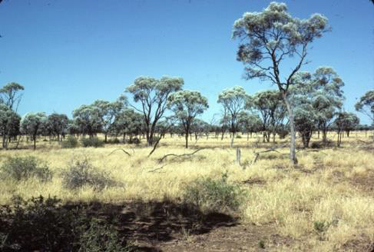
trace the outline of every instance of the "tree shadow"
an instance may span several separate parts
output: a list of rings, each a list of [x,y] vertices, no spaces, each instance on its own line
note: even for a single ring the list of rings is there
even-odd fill
[[[197,235],[207,233],[216,228],[223,227],[229,227],[237,225],[238,218],[226,214],[214,212],[204,213],[195,207],[190,205],[165,200],[160,202],[154,201],[145,202],[141,201],[131,202],[124,204],[110,204],[97,202],[83,203],[68,203],[65,207],[70,209],[78,207],[84,209],[87,214],[93,217],[105,220],[105,222],[114,224],[119,233],[128,240],[137,241],[136,251],[161,251],[154,247],[160,243],[170,241],[184,235]]]

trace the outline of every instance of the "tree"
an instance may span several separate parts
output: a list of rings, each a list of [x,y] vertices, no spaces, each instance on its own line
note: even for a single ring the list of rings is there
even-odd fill
[[[60,136],[65,136],[63,135],[67,132],[69,120],[67,116],[64,114],[52,113],[54,114],[49,115],[47,119],[47,126],[51,134],[57,136],[57,140],[60,141],[62,141],[62,137],[61,139]]]
[[[174,112],[176,117],[181,123],[184,129],[185,135],[185,147],[188,148],[188,138],[191,132],[191,126],[193,122],[197,115],[202,114],[209,107],[207,98],[203,97],[200,92],[196,91],[182,90],[184,91],[179,91],[169,96],[168,102],[168,107]]]
[[[359,125],[359,118],[353,113],[346,112],[343,112],[339,113],[335,121],[335,125],[337,129],[338,133],[338,139],[337,143],[338,147],[340,146],[341,142],[342,133],[345,131],[347,132],[347,136],[349,137],[349,132],[354,129]]]
[[[83,105],[77,109],[73,111],[73,118],[75,122],[76,126],[78,126],[80,132],[84,135],[88,134],[91,137],[102,131],[103,123],[100,109],[96,106],[87,105]]]
[[[267,90],[265,91],[259,92],[252,96],[247,105],[248,108],[253,108],[259,112],[262,118],[262,122],[263,140],[269,142],[271,132],[273,135],[273,142],[275,142],[275,136],[278,128],[281,124],[284,119],[285,115],[285,109],[283,103],[282,97],[279,91],[273,90]]]
[[[0,104],[0,133],[3,139],[2,145],[4,149],[8,149],[8,143],[11,137],[18,135],[19,132],[20,122],[21,119],[19,115],[4,104]]]
[[[232,134],[231,145],[232,148],[236,132],[238,132],[238,117],[240,113],[244,110],[249,98],[249,96],[242,87],[237,86],[223,91],[219,94],[218,98],[218,102],[223,106],[225,112],[226,118],[224,119],[228,120],[229,127]]]
[[[374,90],[371,90],[361,97],[359,101],[355,104],[355,108],[357,112],[358,111],[366,115],[372,120],[372,124],[374,125]]]
[[[17,111],[18,107],[19,104],[22,98],[22,93],[21,93],[24,89],[25,88],[21,85],[13,82],[6,85],[2,88],[0,90],[0,100],[8,107],[12,110]],[[14,108],[15,105],[15,110]]]
[[[29,135],[32,139],[34,143],[34,151],[36,148],[36,144],[37,136],[42,133],[41,132],[43,128],[43,124],[45,124],[47,120],[47,115],[43,112],[40,112],[36,113],[30,113],[26,114],[24,118],[21,121],[21,130],[24,134]]]
[[[99,113],[98,115],[99,119],[102,123],[102,125],[101,129],[104,134],[105,138],[105,143],[107,143],[107,137],[110,130],[116,118],[124,107],[124,102],[120,99],[114,102],[111,102],[100,100],[95,101],[91,106],[90,104],[91,107],[96,108]]]
[[[263,124],[262,126],[262,121],[258,114],[254,114],[246,112],[247,111],[242,111],[239,115],[239,126],[242,131],[247,133],[247,140],[249,140],[249,135],[250,133],[252,137],[252,133],[261,131]]]
[[[310,105],[307,109],[311,117],[308,119],[314,118],[318,130],[322,131],[323,143],[327,143],[327,132],[335,117],[342,106],[344,98],[342,87],[344,86],[344,83],[340,77],[332,67],[319,67],[313,74],[306,72],[300,72],[294,76],[294,81],[295,85],[291,87],[290,92],[292,99],[293,106],[296,107],[300,106],[305,108],[306,103]]]
[[[261,12],[246,12],[243,17],[235,21],[233,28],[233,39],[240,39],[239,50],[238,48],[237,59],[245,65],[246,79],[259,78],[265,81],[269,81],[277,86],[286,105],[288,113],[291,137],[290,152],[290,159],[293,164],[297,163],[295,147],[295,125],[293,108],[289,98],[288,88],[293,84],[293,78],[296,74],[306,62],[308,47],[315,39],[321,37],[323,33],[328,30],[327,23],[327,18],[319,14],[314,14],[308,19],[300,19],[292,17],[287,11],[287,6],[283,3],[271,2],[270,5]],[[284,62],[291,58],[293,59],[288,63],[296,63],[289,73],[284,74]]]
[[[150,146],[154,143],[153,138],[155,130],[157,123],[162,117],[167,108],[168,97],[174,92],[181,90],[184,83],[184,79],[177,77],[163,77],[159,80],[151,77],[140,77],[135,80],[133,84],[125,90],[133,95],[134,102],[140,102],[141,106],[141,110],[133,106],[135,109],[143,114],[146,131],[146,136],[148,145]]]
[[[313,132],[316,128],[316,124],[317,118],[314,109],[311,104],[306,103],[299,106],[295,109],[295,126],[296,130],[300,133],[302,140],[304,148],[305,148],[309,147],[309,143]]]
[[[121,110],[117,117],[116,117],[112,127],[112,131],[114,131],[116,135],[121,134],[123,134],[123,141],[125,144],[126,136],[127,135],[129,135],[130,143],[134,142],[133,141],[133,137],[142,133],[144,127],[143,122],[143,115],[134,111],[135,110],[127,108],[122,110]]]

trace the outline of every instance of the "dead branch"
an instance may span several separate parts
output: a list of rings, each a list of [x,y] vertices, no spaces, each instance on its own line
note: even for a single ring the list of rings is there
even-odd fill
[[[116,149],[110,153],[109,152],[108,156],[112,154],[117,151],[121,150],[122,151],[129,156],[131,156],[131,154],[125,150],[121,148],[117,148],[119,149]]]
[[[149,172],[153,172],[163,169],[166,165],[166,164],[162,166],[154,169],[152,170],[147,171]]]
[[[200,151],[206,149],[204,148],[200,149],[198,149],[191,153],[181,154],[180,155],[171,153],[169,154],[164,155],[163,157],[158,160],[160,163],[163,162],[166,158],[171,156],[176,157],[187,157],[191,156]]]
[[[160,136],[154,146],[152,150],[148,155],[148,157],[150,157],[156,149],[161,139],[161,136]]]

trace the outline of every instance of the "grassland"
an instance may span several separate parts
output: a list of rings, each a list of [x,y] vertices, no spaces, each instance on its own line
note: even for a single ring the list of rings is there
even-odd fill
[[[242,251],[255,251],[263,249],[271,251],[369,251],[374,247],[374,147],[364,133],[351,133],[351,137],[345,137],[341,148],[329,147],[317,149],[305,149],[299,148],[297,154],[299,162],[297,167],[290,166],[287,154],[286,140],[277,140],[277,150],[260,154],[257,162],[252,163],[256,153],[270,148],[273,143],[263,143],[256,136],[248,139],[244,136],[235,140],[234,146],[242,150],[242,163],[247,167],[239,166],[235,160],[236,148],[230,148],[230,139],[202,138],[195,142],[191,141],[191,148],[187,150],[183,147],[184,139],[176,136],[163,138],[159,147],[151,157],[147,157],[151,149],[145,146],[121,145],[107,145],[103,148],[85,148],[63,149],[55,142],[50,143],[39,141],[37,151],[29,149],[0,151],[0,162],[4,162],[7,157],[22,156],[34,156],[48,163],[51,170],[56,174],[50,182],[42,183],[35,179],[18,182],[10,180],[0,181],[0,205],[9,204],[13,195],[18,195],[24,198],[41,195],[46,196],[56,196],[66,202],[97,202],[121,205],[127,202],[161,202],[166,201],[181,202],[186,186],[200,178],[218,179],[227,171],[229,183],[239,185],[247,190],[247,196],[241,203],[240,209],[234,215],[239,218],[240,225],[247,228],[239,235],[246,236],[261,230],[254,243],[241,246]],[[86,157],[94,166],[109,173],[110,177],[124,185],[105,189],[99,192],[87,186],[75,191],[64,188],[61,174],[66,170],[70,163]],[[186,235],[181,237],[178,249],[189,251],[191,241],[198,242],[195,236]],[[190,157],[168,157],[161,163],[160,158],[169,153],[178,154],[190,153],[199,148],[205,148]],[[126,155],[121,149],[128,151],[132,156]],[[330,133],[329,138],[334,140],[334,134]],[[315,137],[312,142],[321,141]],[[165,251],[172,250],[166,246]],[[202,251],[211,250],[205,247]]]

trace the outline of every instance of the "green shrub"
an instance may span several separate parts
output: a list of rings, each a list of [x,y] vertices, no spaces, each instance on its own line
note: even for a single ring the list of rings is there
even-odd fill
[[[74,148],[78,147],[79,144],[77,138],[73,136],[69,135],[71,136],[68,136],[66,140],[61,143],[62,148]]]
[[[96,137],[91,137],[89,138],[82,138],[81,142],[83,147],[95,147],[95,148],[99,147],[103,147],[105,143],[103,143],[105,142]]]
[[[118,232],[110,225],[100,222],[89,216],[88,212],[86,208],[79,208],[69,209],[63,206],[60,200],[54,197],[43,198],[42,196],[25,201],[19,197],[14,197],[12,205],[6,206],[0,206],[0,251],[106,251],[110,252],[119,251],[126,251],[126,242],[120,238]]]
[[[106,142],[108,143],[111,144],[120,144],[121,143],[119,139],[117,138],[113,138],[115,139],[110,139]]]
[[[236,185],[229,184],[227,181],[227,173],[223,174],[221,179],[215,180],[208,178],[200,179],[194,182],[186,188],[184,195],[184,199],[186,203],[194,205],[204,212],[229,212],[236,211],[239,209],[241,201],[246,197],[246,193],[240,186]]]
[[[115,186],[120,185],[111,179],[107,173],[100,171],[95,167],[91,164],[87,158],[86,158],[82,160],[76,160],[71,163],[70,166],[66,172],[63,172],[63,183],[64,187],[70,189],[75,190],[87,185],[93,187],[95,190],[100,191],[107,187]]]
[[[9,178],[13,179],[17,181],[26,180],[30,178],[38,178],[40,181],[45,182],[51,180],[52,176],[52,172],[49,169],[47,164],[32,156],[27,156],[25,157],[9,157],[3,164],[0,169],[1,171],[1,177],[5,178]]]
[[[79,251],[96,252],[106,251],[109,252],[122,252],[129,251],[129,248],[127,246],[123,246],[124,242],[119,236],[118,232],[110,225],[101,224],[99,220],[95,219],[92,219],[89,224],[87,229],[81,234],[79,242]]]

